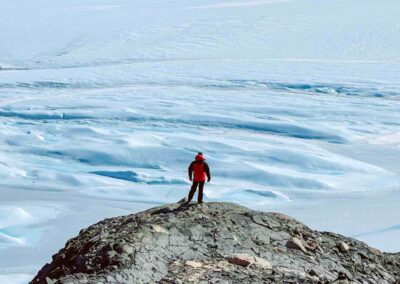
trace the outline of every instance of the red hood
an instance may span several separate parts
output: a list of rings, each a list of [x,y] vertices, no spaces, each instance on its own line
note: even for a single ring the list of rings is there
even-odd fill
[[[195,158],[196,161],[204,161],[205,159],[203,155],[198,154]]]

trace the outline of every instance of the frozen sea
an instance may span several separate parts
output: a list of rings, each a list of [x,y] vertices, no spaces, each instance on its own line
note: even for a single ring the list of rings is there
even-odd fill
[[[190,184],[186,177],[188,165],[198,151],[204,152],[214,177],[205,192],[207,201],[233,201],[255,209],[281,212],[291,215],[315,229],[332,231],[357,238],[384,251],[400,251],[400,31],[398,0],[377,1],[373,0],[168,0],[0,0],[0,283],[27,283],[46,262],[79,230],[103,218],[132,213],[167,202],[175,202],[187,194]]]

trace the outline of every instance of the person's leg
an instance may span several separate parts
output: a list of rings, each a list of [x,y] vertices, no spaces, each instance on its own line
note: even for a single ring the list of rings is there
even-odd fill
[[[198,183],[199,182],[193,181],[193,183],[191,187],[191,190],[190,190],[187,203],[189,203],[193,198],[194,194],[195,194]]]
[[[203,190],[205,182],[199,182],[199,186],[198,197],[198,203],[202,203],[203,201]]]

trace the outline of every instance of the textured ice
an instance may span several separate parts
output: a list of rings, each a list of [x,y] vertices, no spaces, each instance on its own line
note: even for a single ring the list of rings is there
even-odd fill
[[[29,282],[30,281],[31,281],[34,276],[35,275],[23,274],[1,274],[0,277],[0,283],[20,284],[24,284]]]
[[[199,150],[204,152],[213,174],[212,182],[205,187],[206,199],[232,201],[257,209],[288,213],[316,229],[333,231],[356,237],[385,251],[399,251],[400,153],[400,38],[398,32],[399,1],[345,0],[324,1],[314,0],[230,0],[173,1],[89,0],[52,1],[2,0],[0,4],[0,282],[25,283],[65,242],[82,228],[103,218],[138,211],[164,202],[175,202],[187,194],[189,182],[186,178],[188,164]]]

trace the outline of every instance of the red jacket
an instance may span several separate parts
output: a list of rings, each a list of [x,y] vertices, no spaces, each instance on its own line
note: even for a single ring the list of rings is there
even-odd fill
[[[189,178],[191,179],[193,176],[193,181],[198,182],[204,182],[206,181],[206,177],[207,177],[209,181],[211,179],[209,167],[207,163],[206,164],[205,159],[202,155],[198,154],[195,159],[190,165],[188,169]]]

